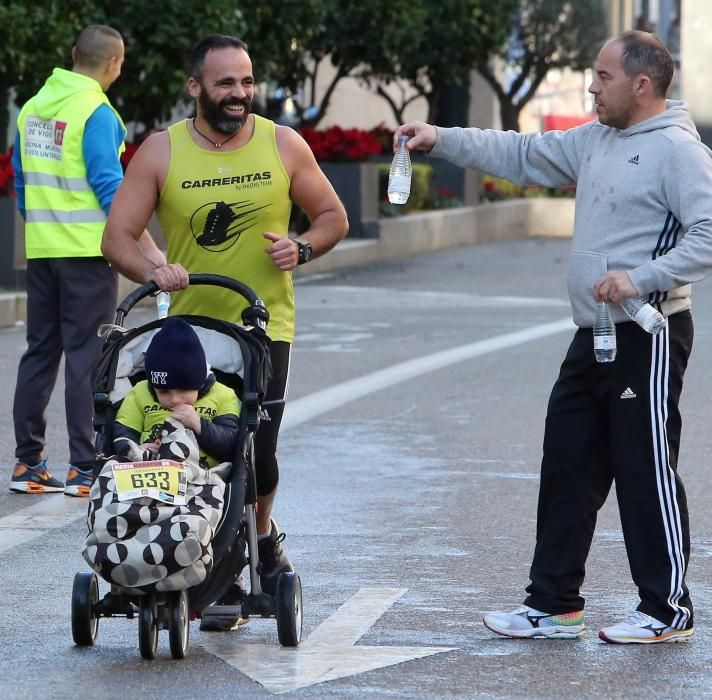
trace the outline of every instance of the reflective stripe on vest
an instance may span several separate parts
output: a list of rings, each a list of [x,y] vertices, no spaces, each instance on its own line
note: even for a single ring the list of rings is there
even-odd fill
[[[46,186],[62,190],[79,192],[84,191],[88,192],[92,191],[89,183],[85,177],[64,177],[38,172],[25,172],[24,177],[25,185]]]
[[[104,223],[106,220],[106,216],[102,209],[98,210],[93,209],[83,210],[61,211],[55,209],[41,210],[31,210],[26,212],[26,224],[49,223],[55,223],[68,225],[88,223]]]

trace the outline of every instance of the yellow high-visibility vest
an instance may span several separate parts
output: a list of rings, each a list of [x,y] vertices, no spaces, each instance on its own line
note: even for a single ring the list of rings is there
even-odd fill
[[[20,137],[21,157],[25,188],[25,233],[27,258],[94,257],[101,255],[100,247],[106,216],[87,179],[87,173],[82,151],[83,139],[86,122],[102,103],[113,108],[98,82],[87,76],[56,67],[39,92],[24,105],[17,120]],[[124,150],[123,142],[118,154]]]

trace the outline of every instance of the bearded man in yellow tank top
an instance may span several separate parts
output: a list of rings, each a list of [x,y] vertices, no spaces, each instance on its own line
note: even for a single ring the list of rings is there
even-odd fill
[[[244,305],[234,293],[214,287],[189,286],[188,273],[213,273],[231,276],[252,287],[264,301],[271,317],[268,326],[274,375],[264,401],[270,418],[260,423],[255,442],[258,501],[257,527],[262,589],[273,594],[279,573],[293,570],[281,544],[283,539],[271,514],[279,476],[276,454],[277,436],[284,408],[291,346],[294,336],[293,268],[329,251],[348,233],[346,211],[304,140],[293,130],[250,113],[255,87],[247,45],[233,37],[212,34],[199,42],[190,53],[188,91],[195,100],[196,115],[149,137],[136,152],[115,198],[103,236],[102,252],[117,270],[137,283],[153,282],[172,295],[171,312],[199,314],[239,323]],[[154,266],[142,254],[137,240],[155,210],[167,240],[167,265]],[[310,220],[310,228],[296,239],[287,236],[292,202],[301,208]]]

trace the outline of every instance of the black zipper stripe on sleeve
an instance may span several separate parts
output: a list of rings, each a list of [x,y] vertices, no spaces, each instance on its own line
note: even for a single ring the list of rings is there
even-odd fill
[[[675,247],[681,227],[681,223],[679,223],[672,213],[668,211],[664,225],[658,237],[657,243],[652,255],[653,260],[667,253]],[[669,293],[656,291],[648,295],[648,299],[651,304],[659,304],[667,300]]]

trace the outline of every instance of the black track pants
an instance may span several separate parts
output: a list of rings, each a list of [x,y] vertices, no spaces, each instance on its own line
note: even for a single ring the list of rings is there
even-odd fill
[[[614,478],[628,560],[641,600],[638,609],[680,630],[692,626],[692,606],[684,579],[689,558],[690,544],[686,495],[676,469],[682,420],[677,406],[693,338],[693,325],[689,311],[670,316],[666,330],[653,337],[631,322],[617,325],[617,357],[614,363],[598,364],[593,355],[591,329],[579,329],[573,339],[550,397],[546,422],[539,497],[536,545],[525,604],[552,614],[584,609],[584,599],[579,595],[599,508],[604,504]]]
[[[276,454],[279,431],[284,411],[288,385],[291,348],[291,344],[283,341],[274,341],[269,344],[273,371],[272,378],[267,389],[263,405],[264,413],[255,437],[255,452],[257,491],[258,495],[265,495],[271,493],[277,486],[279,479],[279,468]]]
[[[116,306],[117,274],[103,258],[59,258],[55,259],[30,259],[27,264],[27,349],[20,361],[13,407],[17,459],[31,464],[40,459],[44,451],[47,420],[45,412],[52,393],[63,353],[65,358],[65,401],[70,463],[76,466],[88,467],[94,464],[96,454],[94,442],[92,374],[99,357],[102,342],[96,333],[100,325],[112,321]]]

